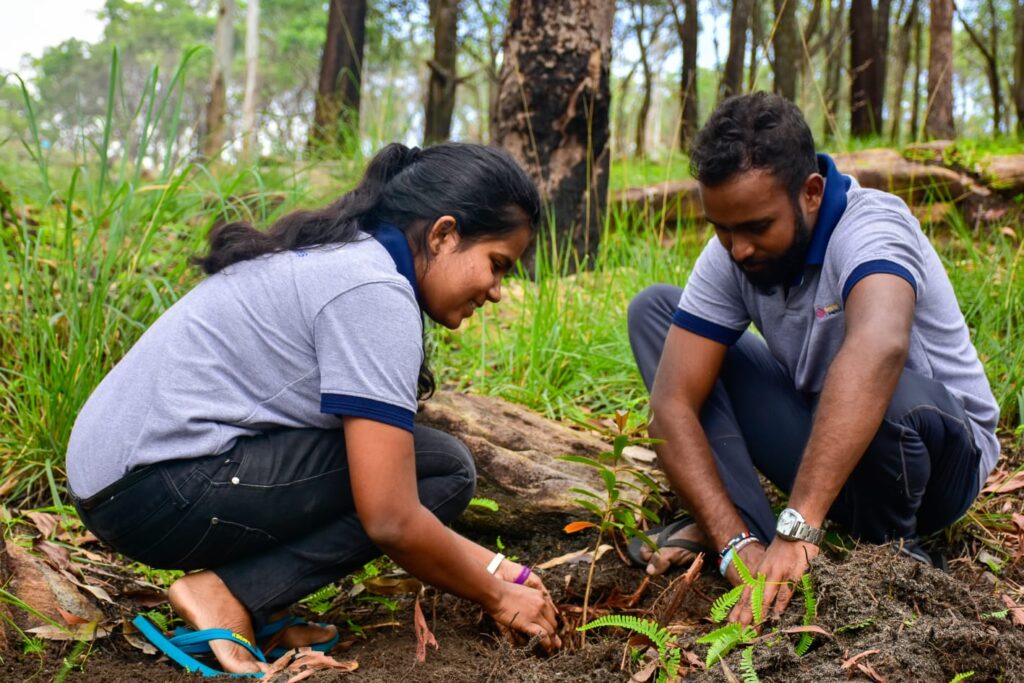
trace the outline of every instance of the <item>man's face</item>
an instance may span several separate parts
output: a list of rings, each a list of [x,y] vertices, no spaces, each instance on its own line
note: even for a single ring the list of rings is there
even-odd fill
[[[705,215],[714,228],[719,241],[750,282],[760,288],[768,288],[790,281],[803,268],[811,237],[810,225],[816,220],[823,189],[823,179],[816,174],[809,176],[796,202],[792,201],[779,180],[767,170],[753,169],[738,174],[714,187],[700,186]]]

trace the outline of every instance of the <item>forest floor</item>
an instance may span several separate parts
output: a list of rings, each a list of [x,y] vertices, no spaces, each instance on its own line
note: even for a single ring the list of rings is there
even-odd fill
[[[753,646],[752,665],[761,681],[948,681],[972,671],[971,681],[1024,681],[1024,606],[1024,571],[1024,483],[1020,475],[1024,451],[1016,450],[1001,462],[1004,493],[986,494],[944,548],[950,572],[944,573],[896,555],[885,546],[827,550],[812,566],[813,593],[817,604],[815,642],[802,658],[793,651],[799,635],[782,630],[802,625],[804,600],[798,596],[779,622],[765,624]],[[426,648],[425,661],[418,661],[414,613],[417,592],[406,577],[390,578],[385,574],[365,582],[369,590],[352,597],[348,580],[308,618],[338,624],[343,639],[330,655],[359,665],[353,673],[310,669],[303,680],[322,682],[348,680],[414,683],[422,681],[605,681],[654,680],[655,649],[642,656],[646,642],[622,630],[608,628],[587,632],[585,644],[575,629],[579,624],[590,559],[565,560],[567,554],[587,548],[585,535],[518,537],[509,529],[505,552],[535,566],[549,563],[549,569],[538,569],[562,612],[563,651],[544,657],[526,644],[512,644],[502,637],[477,605],[428,589],[418,595],[425,622],[439,646]],[[167,576],[144,572],[92,541],[65,556],[80,582],[100,587],[112,599],[100,601],[110,633],[91,642],[40,640],[26,654],[22,643],[12,643],[0,660],[1,681],[122,681],[134,683],[197,680],[165,657],[144,653],[141,640],[123,625],[137,613],[152,610],[169,614],[158,589]],[[588,621],[604,614],[627,614],[664,620],[676,639],[686,680],[737,681],[742,678],[741,646],[708,670],[703,666],[708,646],[695,641],[718,627],[708,619],[711,603],[729,588],[708,565],[688,583],[683,571],[646,581],[641,569],[625,564],[614,548],[601,555],[594,574]],[[33,535],[40,550],[39,531],[20,524],[7,534],[23,544]],[[994,542],[1002,543],[1008,559],[999,567],[984,550]],[[282,683],[296,678],[302,670],[297,664],[270,679]],[[57,553],[43,552],[55,569],[64,562]],[[677,608],[665,606],[678,598]]]

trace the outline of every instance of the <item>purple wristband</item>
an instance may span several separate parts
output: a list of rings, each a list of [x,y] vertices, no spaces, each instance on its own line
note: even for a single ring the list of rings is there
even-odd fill
[[[527,565],[523,565],[522,569],[517,577],[513,582],[520,585],[524,584],[531,574],[532,572],[531,568]]]

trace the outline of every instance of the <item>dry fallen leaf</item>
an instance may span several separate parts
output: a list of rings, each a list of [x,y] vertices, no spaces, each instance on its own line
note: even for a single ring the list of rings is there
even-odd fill
[[[147,655],[156,655],[159,651],[150,641],[141,635],[138,630],[130,620],[126,618],[122,618],[122,634],[125,640],[133,647],[140,650]]]
[[[586,548],[579,551],[575,551],[552,559],[536,566],[536,568],[544,570],[559,566],[563,564],[588,563],[591,561],[592,550]],[[598,548],[597,557],[598,561],[607,551],[612,550],[612,546],[608,544],[603,544]]]
[[[417,595],[414,606],[414,628],[417,640],[416,655],[417,661],[421,663],[426,662],[426,648],[429,644],[436,649],[439,649],[439,645],[426,623],[420,604],[419,595]]]
[[[1008,609],[1010,613],[1011,623],[1016,626],[1024,626],[1024,606],[1017,606],[1013,600],[1008,595],[1004,594],[1001,597],[1003,603]]]
[[[43,554],[50,562],[52,566],[59,570],[69,570],[72,565],[69,551],[63,547],[42,539],[35,539],[33,542],[33,549]]]
[[[396,578],[375,577],[369,578],[362,582],[365,586],[368,592],[378,595],[387,595],[418,594],[422,588],[422,584],[418,579],[412,578]]]
[[[44,538],[49,538],[57,528],[59,523],[59,518],[55,515],[50,513],[36,512],[29,512],[24,515],[28,517],[40,532]]]
[[[982,493],[1008,493],[1019,489],[1024,488],[1024,471],[1017,471],[1011,474],[1005,474],[1001,476],[991,475],[982,491]]]
[[[70,625],[62,628],[48,624],[25,630],[27,632],[44,639],[60,641],[81,640],[87,641],[109,636],[111,632],[110,629],[95,622],[90,622],[82,624]]]

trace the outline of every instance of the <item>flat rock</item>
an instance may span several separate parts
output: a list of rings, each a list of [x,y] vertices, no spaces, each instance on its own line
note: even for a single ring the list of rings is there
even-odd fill
[[[493,499],[500,505],[497,512],[471,506],[460,521],[460,525],[483,531],[499,532],[506,536],[554,530],[572,519],[590,519],[591,515],[580,508],[569,488],[580,487],[601,493],[605,488],[593,467],[558,460],[559,456],[572,454],[594,456],[610,449],[610,445],[594,434],[575,430],[565,425],[545,418],[525,408],[497,398],[445,391],[440,391],[425,404],[417,419],[423,423],[441,429],[462,439],[474,455],[478,477],[477,496]],[[644,461],[647,453],[635,451],[637,458],[629,460],[630,464],[652,475],[654,467]]]

